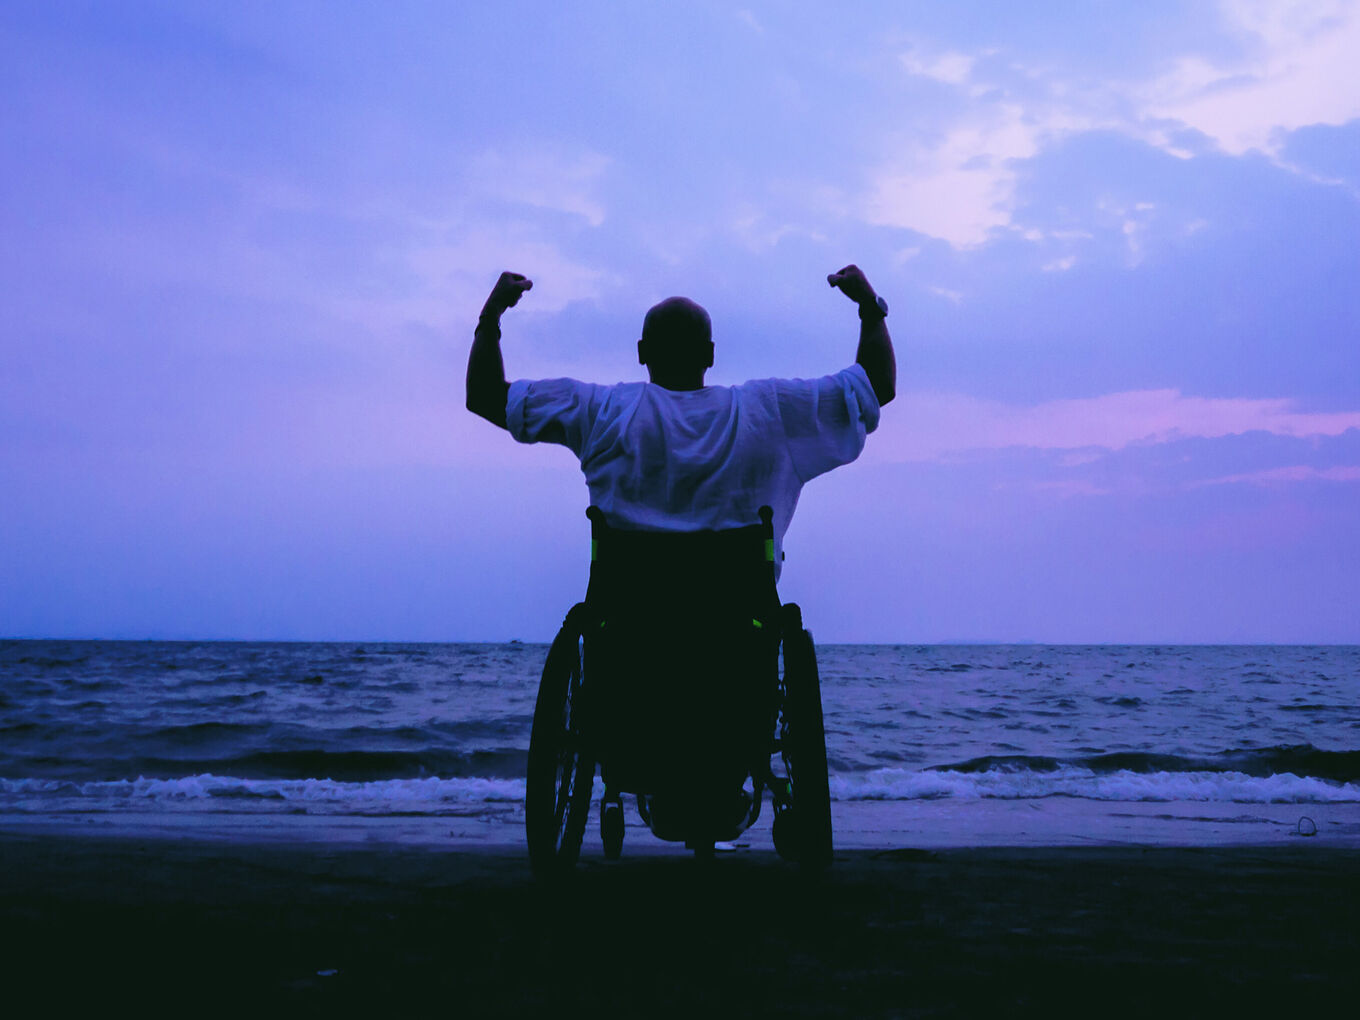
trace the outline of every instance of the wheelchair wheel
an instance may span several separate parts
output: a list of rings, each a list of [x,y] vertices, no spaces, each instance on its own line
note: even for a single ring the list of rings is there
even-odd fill
[[[581,735],[578,703],[582,685],[580,634],[570,615],[551,646],[541,679],[533,719],[528,759],[525,808],[526,830],[531,868],[537,878],[552,878],[572,868],[577,861],[590,806],[595,766]]]
[[[828,770],[819,680],[814,645],[810,633],[802,627],[801,612],[795,604],[785,605],[783,636],[784,660],[784,700],[781,724],[781,745],[783,758],[792,787],[792,805],[786,809],[776,845],[782,855],[795,858],[803,868],[818,869],[831,864],[833,843]]]

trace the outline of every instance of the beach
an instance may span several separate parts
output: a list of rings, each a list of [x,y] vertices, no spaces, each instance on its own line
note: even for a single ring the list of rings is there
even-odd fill
[[[385,1011],[390,1015],[674,1015],[712,1012],[818,1016],[941,1016],[1136,1013],[1176,1016],[1310,1012],[1360,991],[1360,858],[1355,850],[1303,840],[1284,846],[895,849],[840,851],[828,872],[810,879],[763,849],[746,849],[702,863],[659,843],[642,844],[615,863],[588,854],[566,885],[547,889],[531,880],[522,846],[272,843],[10,831],[0,835],[0,923],[17,939],[6,955],[11,1002],[31,988],[53,1008],[80,1001],[130,1002],[151,1015],[241,1002],[264,1014]]]
[[[647,832],[629,798],[623,860],[606,863],[593,808],[578,869],[561,889],[533,883],[524,847],[523,776],[543,648],[519,645],[0,642],[0,920],[13,945],[2,957],[12,1002],[33,990],[57,1013],[74,1004],[176,1016],[223,1007],[265,1015],[616,1016],[1295,1016],[1360,992],[1360,752],[1355,745],[1360,648],[831,646],[820,648],[837,860],[815,880],[775,856],[768,812],[707,866]]]

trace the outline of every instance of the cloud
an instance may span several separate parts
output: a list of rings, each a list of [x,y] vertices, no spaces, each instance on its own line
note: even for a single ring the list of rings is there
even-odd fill
[[[535,287],[521,307],[529,315],[555,313],[575,302],[597,299],[614,275],[573,258],[567,251],[573,232],[551,222],[553,214],[578,218],[587,230],[600,227],[607,213],[598,195],[610,159],[589,149],[567,152],[549,143],[523,144],[481,151],[465,165],[457,195],[438,206],[415,209],[380,203],[366,214],[384,223],[389,243],[374,255],[402,285],[389,285],[359,298],[343,292],[332,303],[336,312],[380,330],[417,323],[443,330],[475,315],[500,270],[521,271],[535,280]]]
[[[910,74],[949,84],[959,85],[968,81],[975,61],[974,57],[963,53],[952,51],[926,55],[914,49],[900,56],[901,64]]]
[[[859,214],[869,224],[909,229],[946,241],[958,249],[978,248],[1012,225],[1018,165],[1072,134],[1096,130],[1115,131],[1185,159],[1194,155],[1196,133],[1234,156],[1254,150],[1277,156],[1287,133],[1312,124],[1339,125],[1360,117],[1360,76],[1354,72],[1354,54],[1360,51],[1360,3],[1355,0],[1224,0],[1219,9],[1224,35],[1238,43],[1231,58],[1185,51],[1167,70],[1117,79],[1084,73],[1075,66],[1028,66],[1023,58],[986,47],[970,53],[918,44],[895,59],[911,78],[935,83],[954,97],[953,111],[930,123],[912,125],[909,137],[873,167]],[[913,118],[949,104],[913,104]],[[1128,243],[1136,261],[1140,242],[1133,222]]]
[[[787,237],[804,236],[814,241],[825,241],[825,235],[813,228],[792,222],[776,222],[752,205],[745,205],[737,213],[731,225],[731,231],[738,241],[749,250],[760,254],[776,246]]]
[[[515,310],[522,315],[555,314],[574,302],[596,300],[616,278],[610,273],[575,260],[531,224],[502,222],[495,226],[462,224],[426,225],[419,237],[395,249],[390,256],[405,268],[406,287],[360,298],[338,297],[333,307],[338,313],[380,329],[418,323],[440,329],[472,322],[501,270],[520,271],[534,280],[534,288]]]
[[[1360,481],[1360,466],[1339,466],[1320,468],[1307,465],[1292,465],[1212,478],[1193,483],[1194,486],[1237,484],[1245,483],[1266,486],[1309,481],[1350,482]]]
[[[901,227],[939,238],[959,248],[977,247],[988,240],[994,229],[1010,224],[1016,175],[1011,161],[1031,158],[1058,125],[1030,115],[1021,105],[1008,103],[981,109],[964,122],[949,129],[937,144],[909,144],[873,173],[864,211],[865,220],[874,225]]]
[[[1342,124],[1360,115],[1360,78],[1355,69],[1355,54],[1360,51],[1360,6],[1350,0],[1303,0],[1297,3],[1274,0],[1225,0],[1220,9],[1227,29],[1245,41],[1245,54],[1233,61],[1212,61],[1198,55],[1183,56],[1172,69],[1140,89],[1144,116],[1181,123],[1212,138],[1224,151],[1238,155],[1254,149],[1274,154],[1285,132],[1313,124]]]
[[[759,34],[764,34],[765,30],[764,27],[753,12],[748,9],[740,9],[735,12],[736,18],[752,30]]]
[[[1023,447],[1053,450],[1120,449],[1138,443],[1157,443],[1192,437],[1214,438],[1253,432],[1265,432],[1288,437],[1335,436],[1360,427],[1360,412],[1299,412],[1288,399],[1211,398],[1182,395],[1179,391],[1166,389],[1120,392],[1089,398],[1056,400],[1025,408],[959,394],[933,393],[903,394],[882,428],[883,435],[868,447],[866,455],[880,461],[922,461],[944,459],[967,451]]]
[[[479,154],[472,162],[468,175],[469,188],[478,195],[523,204],[534,208],[565,213],[581,217],[592,227],[599,227],[605,220],[605,208],[597,193],[601,178],[611,162],[607,157],[589,150],[568,154],[538,143],[531,145],[521,145],[512,150],[488,149]]]

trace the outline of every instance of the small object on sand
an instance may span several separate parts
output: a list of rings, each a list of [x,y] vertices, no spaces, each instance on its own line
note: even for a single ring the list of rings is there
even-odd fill
[[[1317,835],[1317,826],[1313,819],[1307,816],[1301,816],[1297,824],[1293,834],[1306,837],[1312,837]]]

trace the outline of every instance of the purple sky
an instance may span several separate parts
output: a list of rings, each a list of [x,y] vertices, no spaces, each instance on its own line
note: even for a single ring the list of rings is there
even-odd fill
[[[6,98],[0,150],[0,274],[0,636],[543,640],[585,588],[586,487],[566,450],[523,447],[463,410],[462,374],[476,310],[501,268],[530,274],[537,286],[504,323],[510,376],[642,379],[633,347],[645,309],[662,296],[686,293],[712,312],[718,357],[709,382],[832,372],[852,361],[858,320],[824,274],[855,260],[891,303],[900,392],[858,463],[810,483],[788,536],[783,597],[800,601],[820,641],[1360,642],[1360,3],[861,4],[848,14],[814,3],[644,5],[637,4],[59,3],[0,7],[0,82]]]

